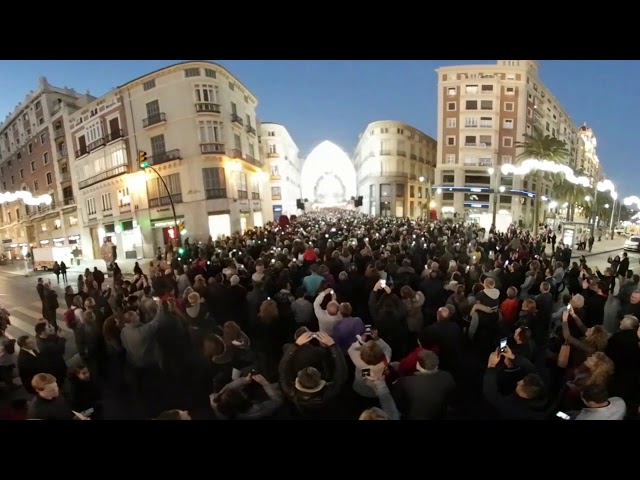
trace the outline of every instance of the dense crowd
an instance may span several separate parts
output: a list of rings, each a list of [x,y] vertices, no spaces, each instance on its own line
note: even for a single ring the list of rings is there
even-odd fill
[[[584,258],[572,263],[571,249],[556,240],[556,232],[546,227],[532,233],[512,226],[507,232],[488,231],[460,223],[373,217],[342,211],[322,211],[218,240],[166,248],[144,273],[137,263],[132,276],[125,277],[116,266],[111,286],[99,268],[80,276],[77,287],[66,287],[64,321],[74,334],[79,358],[65,363],[65,339],[56,321],[57,295],[47,282],[39,281],[37,288],[43,304],[43,318],[35,329],[35,338],[23,336],[16,343],[3,334],[11,317],[0,311],[0,368],[5,389],[18,388],[12,377],[16,365],[22,385],[34,398],[13,406],[12,418],[57,419],[301,419],[423,420],[430,419],[622,419],[634,417],[640,400],[640,291],[626,255],[613,258],[605,272],[590,268]]]

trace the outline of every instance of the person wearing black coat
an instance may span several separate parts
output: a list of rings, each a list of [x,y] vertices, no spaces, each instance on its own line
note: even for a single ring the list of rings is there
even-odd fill
[[[58,336],[53,326],[48,323],[40,323],[35,326],[36,338],[36,344],[42,361],[45,368],[42,372],[52,374],[56,379],[57,384],[62,387],[65,381],[67,374],[67,368],[64,357],[66,342],[66,338]]]
[[[20,348],[17,359],[17,367],[22,384],[27,392],[33,395],[36,393],[31,384],[33,378],[40,373],[46,373],[46,369],[44,361],[37,350],[35,340],[27,335],[19,337],[17,343]]]

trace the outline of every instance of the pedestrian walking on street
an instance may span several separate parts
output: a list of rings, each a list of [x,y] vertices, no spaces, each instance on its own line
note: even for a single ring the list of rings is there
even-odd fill
[[[59,328],[57,324],[56,313],[59,306],[57,295],[56,291],[52,289],[50,283],[44,284],[45,310],[45,318],[58,332]]]
[[[61,271],[59,263],[56,261],[55,260],[53,267],[53,272],[56,276],[57,282],[59,285],[60,281],[60,275]]]
[[[44,289],[44,283],[42,278],[38,278],[37,280],[37,284],[36,288],[40,299],[42,304],[42,316],[46,318],[46,313]]]
[[[63,281],[66,285],[67,281],[67,267],[64,261],[63,260],[60,264],[60,274],[62,275]]]

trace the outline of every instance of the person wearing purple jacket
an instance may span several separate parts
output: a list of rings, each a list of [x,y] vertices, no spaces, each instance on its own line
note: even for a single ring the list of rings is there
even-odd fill
[[[334,324],[332,336],[335,342],[346,355],[349,348],[356,340],[358,335],[363,335],[365,331],[365,326],[362,320],[358,317],[352,317],[352,307],[350,303],[345,302],[340,304],[339,309],[339,313],[342,318]]]

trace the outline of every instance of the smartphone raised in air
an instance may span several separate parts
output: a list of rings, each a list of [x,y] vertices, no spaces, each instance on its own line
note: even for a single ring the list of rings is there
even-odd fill
[[[381,278],[380,283],[381,288],[385,288],[386,286],[386,280]]]
[[[506,351],[508,339],[509,338],[505,337],[500,340],[500,353],[504,353]]]
[[[569,415],[561,411],[559,411],[556,413],[556,417],[557,417],[564,420],[570,420],[571,418]]]

